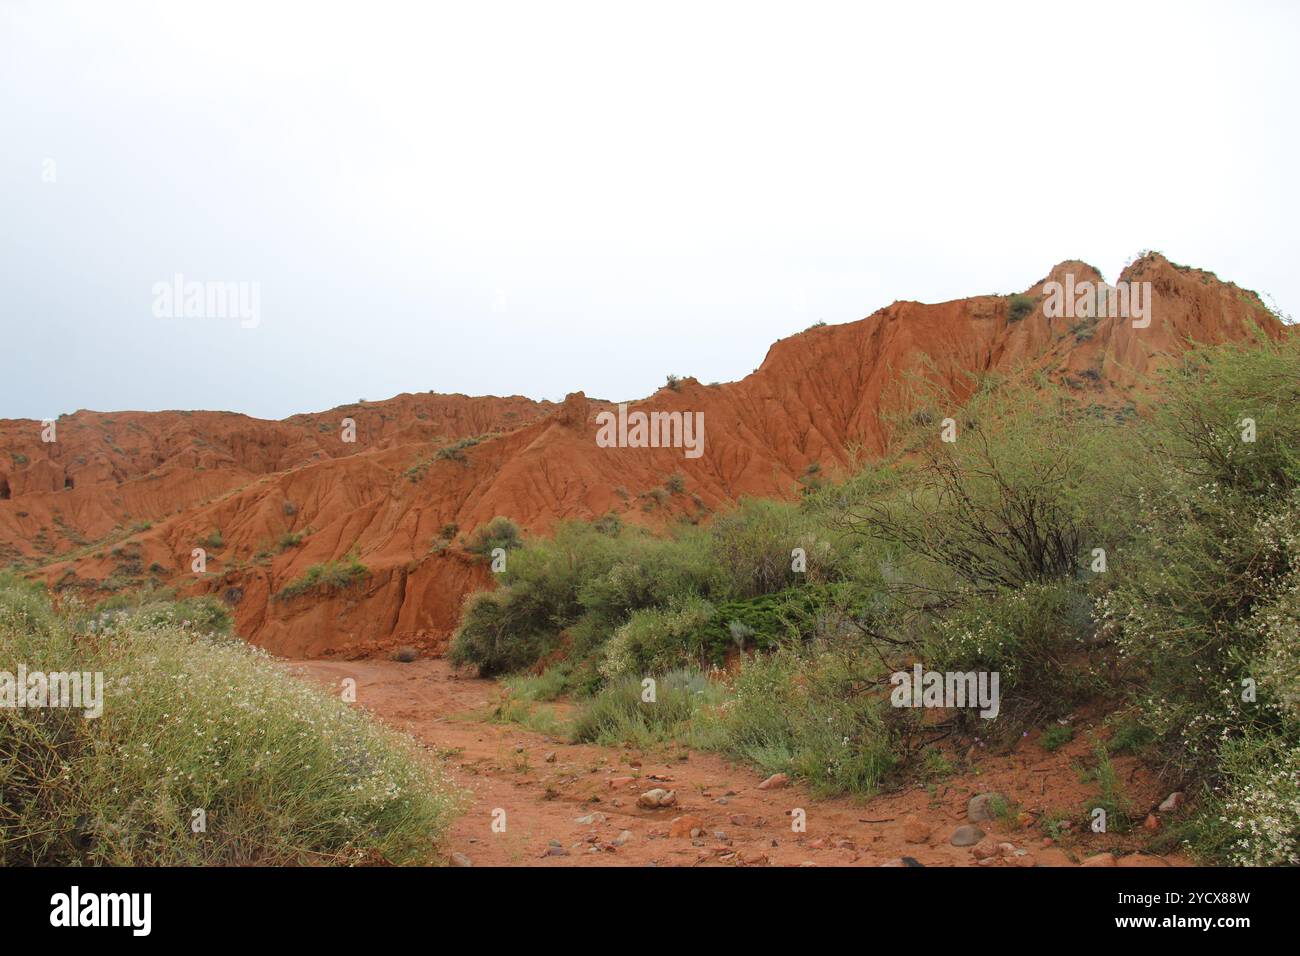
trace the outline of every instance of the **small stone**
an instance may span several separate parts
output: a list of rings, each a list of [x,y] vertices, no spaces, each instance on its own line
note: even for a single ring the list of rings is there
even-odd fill
[[[549,846],[544,855],[550,857],[561,857],[571,855],[571,851],[568,849],[561,846]]]
[[[607,787],[612,789],[625,786],[634,782],[636,778],[631,776],[620,776],[607,779]]]
[[[1104,852],[1089,857],[1082,861],[1081,867],[1112,867],[1116,866],[1116,859],[1112,853]]]
[[[989,805],[995,798],[1001,802],[1005,802],[1005,797],[999,793],[986,793],[972,797],[968,803],[968,820],[973,823],[983,822],[993,819],[993,814]]]
[[[633,833],[629,830],[626,829],[621,831],[617,837],[612,842],[614,846],[623,846],[630,840],[633,838]]]
[[[451,855],[451,862],[453,866],[469,868],[473,866],[472,860],[466,854],[459,852],[453,852]]]
[[[914,815],[908,815],[904,821],[902,830],[905,841],[909,843],[920,844],[928,842],[932,832],[932,827]]]
[[[702,831],[703,821],[697,816],[687,814],[673,819],[669,826],[669,836],[676,838],[694,836],[694,831],[698,830]]]
[[[554,763],[557,759],[557,755],[555,751],[550,751],[545,754],[544,759],[545,763]]]
[[[998,844],[999,853],[1003,856],[1011,856],[1015,854],[1016,848],[1013,844],[1006,842]]]
[[[671,806],[676,803],[675,791],[669,791],[658,787],[641,794],[638,798],[638,805],[643,808],[652,809]]]
[[[1037,862],[1034,856],[1024,852],[1023,855],[1018,855],[1013,860],[1015,866],[1026,868],[1031,868],[1036,866]]]
[[[1143,824],[1143,828],[1149,831],[1154,831],[1159,829],[1160,825],[1160,819],[1154,814],[1148,814]]]
[[[1049,867],[1071,867],[1075,865],[1066,852],[1058,847],[1049,847],[1037,853],[1038,865]]]
[[[574,822],[579,825],[588,826],[605,822],[607,818],[606,815],[600,812],[595,812],[576,818]]]
[[[1163,813],[1170,813],[1175,811],[1181,806],[1184,801],[1184,794],[1181,792],[1173,792],[1159,805],[1158,810]]]
[[[997,857],[1000,851],[997,844],[990,840],[982,842],[972,847],[971,851],[974,857],[978,860],[988,859]]]
[[[788,782],[788,776],[784,773],[775,773],[767,778],[759,784],[757,788],[761,790],[767,790],[780,789],[786,786]]]
[[[972,846],[980,842],[985,836],[985,832],[976,826],[966,824],[956,828],[950,839],[950,843],[955,846]]]
[[[419,659],[419,653],[414,647],[404,646],[397,649],[394,653],[392,659],[397,662],[406,663],[411,663]]]

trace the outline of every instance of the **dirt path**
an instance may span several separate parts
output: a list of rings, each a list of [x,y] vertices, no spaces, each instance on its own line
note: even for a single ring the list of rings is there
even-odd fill
[[[346,677],[356,680],[357,703],[428,744],[471,798],[467,811],[453,826],[446,849],[481,865],[613,866],[624,865],[900,865],[904,856],[926,865],[976,865],[972,849],[950,845],[953,830],[966,823],[967,803],[977,792],[1003,792],[1028,815],[1009,829],[988,820],[979,824],[994,842],[1008,842],[1016,848],[983,865],[1069,865],[1101,851],[1113,851],[1121,865],[1178,865],[1186,860],[1136,854],[1143,831],[1124,837],[1086,833],[1045,848],[1039,824],[1046,809],[1068,810],[1077,815],[1088,799],[1090,787],[1080,782],[1074,762],[1088,748],[1081,738],[1051,754],[1027,740],[1009,754],[979,758],[970,774],[955,775],[933,787],[883,795],[858,804],[849,799],[816,799],[797,784],[760,791],[760,773],[710,753],[645,752],[572,743],[488,718],[503,691],[495,682],[459,676],[444,659],[405,664],[390,661],[294,662],[290,666],[307,677],[337,688]],[[1134,802],[1145,808],[1163,798],[1133,762],[1114,761]],[[657,786],[676,793],[676,805],[651,811],[638,806],[638,795]],[[806,832],[791,828],[796,808],[806,814]],[[504,833],[492,829],[504,810]]]

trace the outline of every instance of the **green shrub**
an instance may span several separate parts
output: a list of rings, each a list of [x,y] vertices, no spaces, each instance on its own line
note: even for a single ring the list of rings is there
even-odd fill
[[[69,609],[69,617],[73,626],[92,631],[129,619],[142,627],[158,627],[170,625],[198,634],[214,637],[226,637],[232,633],[234,624],[232,616],[224,604],[216,598],[206,595],[177,598],[173,588],[146,588],[135,592],[116,595],[95,605],[88,616],[81,615],[75,606]]]
[[[1274,735],[1251,733],[1225,741],[1219,749],[1218,782],[1194,820],[1190,845],[1204,859],[1248,866],[1300,865],[1300,743]]]
[[[302,532],[286,532],[279,537],[277,544],[279,551],[282,552],[298,547],[301,543],[304,536]]]
[[[532,602],[520,599],[518,593],[507,589],[479,592],[467,598],[459,627],[452,639],[449,656],[455,665],[475,665],[482,676],[492,676],[526,667],[534,663],[557,645],[559,635],[549,628],[532,625],[528,616],[541,610]]]
[[[708,593],[717,586],[719,575],[710,564],[701,533],[690,528],[669,539],[656,538],[637,528],[617,535],[582,521],[558,524],[551,538],[531,540],[514,551],[501,580],[503,585],[489,596],[479,595],[468,598],[451,648],[454,662],[476,665],[485,676],[528,666],[559,645],[564,633],[573,638],[572,660],[594,660],[611,633],[636,609],[665,603],[676,593]]]
[[[145,608],[113,622],[92,640],[71,638],[74,629],[33,592],[7,587],[0,590],[0,660],[24,662],[31,669],[103,672],[103,714],[90,720],[67,707],[0,711],[0,864],[11,865],[218,865],[391,862],[424,864],[436,860],[437,844],[455,813],[460,799],[411,739],[381,727],[365,714],[288,673],[265,654],[232,640],[208,638],[175,621],[187,619],[187,612]],[[206,812],[206,832],[193,832],[194,809]]]
[[[1166,465],[1148,472],[1136,520],[1145,532],[1125,558],[1126,575],[1116,579],[1101,605],[1104,633],[1115,640],[1134,675],[1139,716],[1168,758],[1188,770],[1210,770],[1222,738],[1250,734],[1290,733],[1297,719],[1287,702],[1296,693],[1289,649],[1297,632],[1297,603],[1292,594],[1300,583],[1300,474],[1292,441],[1300,441],[1300,345],[1294,340],[1285,345],[1227,346],[1193,352],[1168,376],[1165,401],[1146,434],[1153,456]],[[1243,442],[1238,422],[1249,413],[1260,423],[1256,442]],[[1246,701],[1244,680],[1259,683],[1259,702]]]
[[[672,742],[690,742],[692,735],[691,722],[701,708],[715,706],[721,701],[724,690],[696,669],[676,669],[654,679],[654,701],[645,700],[646,690],[641,676],[624,677],[610,682],[582,707],[574,719],[573,738],[575,742],[597,743],[608,746],[632,745],[642,747]]]
[[[747,598],[781,590],[802,581],[831,581],[843,577],[850,562],[851,551],[857,544],[829,531],[823,524],[811,503],[804,507],[775,501],[744,499],[732,510],[718,516],[710,530],[713,555],[728,575],[729,590],[734,597]],[[792,552],[795,547],[804,549],[807,567],[805,572],[795,572]]]
[[[667,608],[652,607],[636,611],[615,633],[606,646],[605,658],[600,670],[609,678],[662,671],[691,660],[699,661],[705,654],[703,639],[704,628],[714,615],[714,606],[704,599],[696,596],[688,596],[672,602]]]
[[[1017,294],[1010,296],[1008,304],[1008,321],[1014,323],[1022,320],[1032,313],[1037,303],[1036,299],[1026,294]]]
[[[1097,785],[1097,792],[1084,808],[1089,817],[1097,808],[1105,811],[1107,832],[1124,833],[1133,823],[1134,806],[1126,794],[1111,760],[1109,752],[1105,744],[1099,740],[1094,747],[1094,766],[1086,771],[1084,777]]]
[[[622,532],[624,525],[623,521],[619,515],[611,511],[602,516],[594,522],[593,527],[601,533],[616,537]]]
[[[546,702],[554,700],[569,690],[569,677],[572,672],[571,664],[563,663],[548,668],[540,674],[518,674],[503,679],[502,683],[510,692],[513,697],[523,700],[537,702]]]
[[[1090,417],[1059,390],[1044,383],[982,381],[962,411],[955,442],[943,442],[938,428],[913,425],[901,414],[894,421],[902,457],[868,468],[851,489],[857,499],[848,506],[848,525],[856,533],[901,550],[910,557],[903,583],[950,603],[964,591],[996,592],[1000,589],[1080,576],[1093,547],[1120,544],[1130,532],[1118,505],[1127,482],[1122,464],[1127,458],[1124,426]],[[930,406],[942,401],[942,397],[926,392],[910,400]]]
[[[1028,585],[990,595],[973,596],[956,611],[940,620],[924,643],[922,660],[928,670],[961,672],[978,671],[998,672],[1003,713],[1030,719],[1059,714],[1101,686],[1084,662],[1086,640],[1092,637],[1091,602],[1082,589],[1071,581]]]
[[[1148,740],[1153,754],[1208,788],[1210,795],[1184,831],[1193,850],[1212,860],[1242,863],[1294,858],[1298,837],[1294,752],[1300,742],[1295,649],[1300,638],[1300,474],[1296,450],[1300,435],[1300,342],[1293,336],[1282,342],[1223,346],[1191,352],[1167,375],[1159,411],[1142,432],[1146,455],[1159,465],[1146,470],[1135,522],[1143,532],[1124,557],[1126,574],[1115,579],[1101,602],[1102,633],[1117,644],[1136,707],[1131,735]],[[1255,442],[1244,440],[1244,418],[1256,420]]]
[[[173,601],[145,604],[136,610],[135,617],[141,627],[160,627],[169,625],[192,630],[196,633],[213,636],[229,636],[233,629],[233,619],[227,608],[218,600],[210,596],[198,596]]]
[[[1109,742],[1110,750],[1117,754],[1138,755],[1151,745],[1154,735],[1147,726],[1138,720],[1127,718],[1118,721]]]
[[[486,525],[479,528],[470,538],[466,545],[466,550],[486,560],[490,560],[493,550],[500,548],[510,551],[519,547],[523,543],[519,527],[507,517],[497,516]]]
[[[354,586],[369,577],[370,571],[360,560],[358,555],[354,552],[339,561],[329,561],[310,566],[302,576],[286,585],[275,596],[275,600],[287,600],[309,591],[318,589],[326,591],[341,590]]]
[[[1075,734],[1075,728],[1067,725],[1054,724],[1043,731],[1039,739],[1039,743],[1046,751],[1053,752],[1072,740]]]
[[[468,460],[464,453],[466,449],[473,447],[487,439],[491,435],[481,435],[464,438],[441,448],[435,453],[435,458],[439,460],[451,460],[464,463]],[[422,477],[425,465],[418,465],[407,471],[409,476],[412,471],[418,471],[418,475],[410,480],[415,481]]]
[[[900,760],[898,724],[903,718],[877,686],[883,672],[857,644],[820,642],[810,647],[784,647],[772,653],[748,658],[732,682],[732,698],[703,718],[709,725],[699,732],[716,741],[715,747],[770,772],[784,772],[803,778],[816,793],[826,795],[845,793],[864,795],[875,792]]]

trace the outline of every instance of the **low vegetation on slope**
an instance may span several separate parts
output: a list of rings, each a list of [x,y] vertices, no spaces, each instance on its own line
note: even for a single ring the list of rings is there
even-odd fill
[[[88,718],[75,708],[0,709],[0,865],[125,865],[429,863],[456,810],[458,798],[411,739],[381,727],[368,716],[285,672],[265,655],[228,636],[229,617],[220,605],[205,599],[120,606],[88,613],[73,602],[56,614],[42,591],[11,577],[0,578],[0,671],[103,673],[102,715]]]
[[[511,683],[519,697],[545,698],[568,692],[586,700],[573,730],[580,739],[682,740],[723,750],[763,768],[795,774],[821,792],[868,793],[890,777],[944,760],[936,743],[961,736],[1005,741],[1098,701],[1110,711],[1108,741],[1098,744],[1098,774],[1109,765],[1106,748],[1136,751],[1192,795],[1195,812],[1165,836],[1210,859],[1246,864],[1300,862],[1300,381],[1300,339],[1191,351],[1162,381],[1150,416],[1076,406],[1045,382],[981,382],[962,409],[946,410],[942,396],[919,389],[910,412],[893,423],[895,454],[836,485],[813,488],[798,505],[748,500],[706,528],[684,526],[659,539],[609,522],[570,524],[512,551],[501,587],[469,599],[451,653],[487,674],[518,673]],[[998,672],[1001,709],[991,721],[970,709],[931,714],[890,705],[890,675],[918,664],[937,672]],[[670,707],[644,701],[636,693],[645,677],[656,677]],[[1114,793],[1115,826],[1133,810]]]
[[[346,589],[366,579],[371,572],[361,561],[355,550],[338,561],[330,561],[310,566],[303,575],[284,586],[275,596],[275,600],[288,600],[313,591],[333,591]]]

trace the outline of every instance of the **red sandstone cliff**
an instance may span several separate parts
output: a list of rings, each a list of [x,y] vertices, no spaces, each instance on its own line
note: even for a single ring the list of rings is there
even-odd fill
[[[521,398],[409,395],[271,422],[220,412],[76,412],[57,421],[57,442],[41,442],[41,422],[0,420],[0,563],[17,562],[61,591],[79,590],[92,602],[118,588],[151,581],[219,595],[232,606],[241,635],[277,653],[294,656],[373,653],[400,643],[439,649],[452,629],[465,593],[489,583],[486,569],[455,546],[435,548],[453,524],[463,536],[497,515],[509,516],[531,533],[543,533],[557,519],[619,513],[628,522],[657,526],[684,516],[697,521],[742,496],[792,497],[809,464],[832,473],[883,447],[881,413],[901,377],[925,364],[959,397],[972,373],[1028,367],[1052,374],[1088,401],[1120,403],[1137,398],[1137,378],[1192,343],[1241,339],[1254,324],[1276,337],[1284,328],[1251,292],[1152,254],[1126,268],[1121,280],[1152,283],[1152,323],[1139,329],[1126,319],[1048,319],[1043,312],[1044,282],[1072,273],[1076,281],[1099,278],[1085,263],[1064,262],[1026,292],[1038,302],[1025,317],[1012,321],[1010,296],[983,296],[932,305],[899,301],[856,323],[814,328],[774,344],[760,368],[740,382],[707,386],[688,378],[633,405],[634,410],[704,412],[706,437],[702,456],[689,459],[680,448],[599,448],[596,415],[615,407],[576,393],[560,405]],[[337,559],[357,552],[371,574],[354,588],[272,601],[272,596],[314,564]],[[207,541],[207,574],[191,573],[191,549]],[[656,492],[674,472],[686,479],[681,493]],[[356,442],[342,441],[343,418],[355,421]]]

